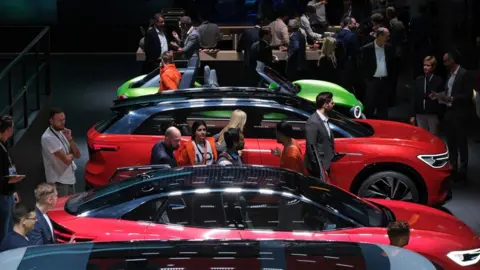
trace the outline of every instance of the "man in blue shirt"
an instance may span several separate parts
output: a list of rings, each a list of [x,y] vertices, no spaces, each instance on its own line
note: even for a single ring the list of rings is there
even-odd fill
[[[37,219],[34,207],[30,207],[25,205],[21,203],[19,203],[14,206],[13,211],[13,215],[14,226],[13,231],[7,234],[4,238],[0,245],[0,252],[18,248],[30,246],[27,236],[28,233],[33,229]]]

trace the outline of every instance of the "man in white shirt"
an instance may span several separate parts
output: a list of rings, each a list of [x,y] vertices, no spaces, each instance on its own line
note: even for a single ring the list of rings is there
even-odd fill
[[[395,50],[387,42],[389,38],[390,34],[387,28],[381,27],[375,31],[375,40],[361,48],[361,71],[363,71],[367,86],[365,98],[365,114],[368,118],[372,118],[375,116],[379,119],[388,119],[388,108],[391,91],[395,91],[395,86],[393,85],[395,73]]]
[[[49,211],[55,207],[58,198],[58,194],[56,189],[55,184],[47,183],[42,183],[37,186],[34,192],[36,200],[36,208],[35,210],[37,219],[35,224],[34,229],[27,234],[30,244],[35,245],[39,245],[54,244],[56,241],[52,224],[47,214]]]
[[[310,20],[312,18],[316,15],[316,11],[314,7],[312,6],[307,6],[304,13],[300,18],[300,23],[302,32],[304,35],[312,40],[320,40],[322,36],[321,34],[315,33],[311,27]]]
[[[47,183],[55,183],[56,185],[59,196],[65,196],[75,194],[74,186],[76,182],[75,171],[77,167],[74,161],[75,158],[80,158],[80,152],[78,147],[72,136],[71,130],[65,127],[65,120],[66,120],[64,112],[58,108],[52,108],[50,112],[50,125],[43,134],[41,140],[43,161],[44,163],[46,179]]]
[[[314,28],[320,28],[316,30],[318,31],[316,32],[323,31],[321,32],[326,31],[328,26],[326,14],[326,6],[329,2],[326,0],[313,0],[308,2],[308,6],[312,6],[315,8],[316,12],[315,17],[314,15],[311,19],[311,23]]]

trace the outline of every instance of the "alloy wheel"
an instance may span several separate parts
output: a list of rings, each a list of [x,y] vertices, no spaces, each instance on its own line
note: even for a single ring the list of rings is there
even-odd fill
[[[385,176],[374,181],[365,189],[361,191],[360,197],[392,200],[411,201],[416,201],[411,190],[408,185],[401,180],[391,176]]]

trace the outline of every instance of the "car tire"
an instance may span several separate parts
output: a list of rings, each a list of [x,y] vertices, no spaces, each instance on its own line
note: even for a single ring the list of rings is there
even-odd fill
[[[384,171],[382,172],[378,172],[371,175],[361,184],[357,192],[358,196],[366,198],[372,198],[392,200],[399,200],[417,203],[421,203],[421,198],[419,190],[415,183],[407,175],[394,171]]]

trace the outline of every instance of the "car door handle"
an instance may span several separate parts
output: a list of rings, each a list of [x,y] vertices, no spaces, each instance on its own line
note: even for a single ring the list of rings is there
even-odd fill
[[[344,153],[334,153],[334,155],[332,159],[332,162],[335,162],[341,159],[345,156],[347,155]]]

